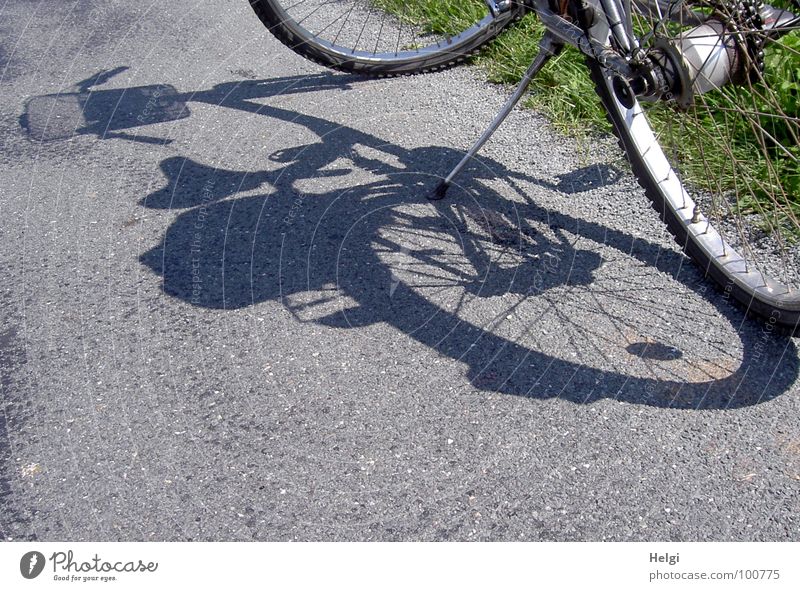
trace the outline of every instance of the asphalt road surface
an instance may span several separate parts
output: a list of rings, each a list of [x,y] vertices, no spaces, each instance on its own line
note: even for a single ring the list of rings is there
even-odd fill
[[[0,536],[17,540],[800,540],[800,367],[796,341],[769,333],[713,290],[672,244],[611,140],[577,142],[560,136],[536,113],[516,111],[464,175],[448,200],[431,205],[423,197],[487,124],[509,91],[482,83],[480,72],[468,69],[414,78],[372,81],[328,72],[296,56],[270,37],[244,0],[159,2],[8,0],[0,6],[0,273]]]

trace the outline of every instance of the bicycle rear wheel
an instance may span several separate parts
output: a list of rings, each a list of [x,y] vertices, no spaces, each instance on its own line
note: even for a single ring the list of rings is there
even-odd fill
[[[738,79],[695,91],[689,102],[635,99],[622,90],[613,72],[592,61],[589,65],[598,93],[638,179],[680,245],[702,270],[750,313],[768,321],[770,330],[779,327],[796,334],[800,323],[800,127],[800,33],[796,30],[771,30],[755,14],[731,13],[733,2],[672,2],[666,11],[664,2],[635,0],[634,26],[645,50],[680,45],[682,39],[703,33],[713,45],[720,37],[706,29],[697,29],[699,23],[710,23],[712,18],[730,23],[725,34],[726,54],[736,51],[740,61]],[[700,71],[706,71],[707,55]],[[753,4],[753,11],[765,9]]]
[[[413,74],[442,69],[458,64],[496,36],[519,15],[517,7],[494,17],[483,0],[291,0],[250,0],[251,6],[264,24],[280,41],[299,54],[322,65],[338,70],[372,76],[391,76]]]

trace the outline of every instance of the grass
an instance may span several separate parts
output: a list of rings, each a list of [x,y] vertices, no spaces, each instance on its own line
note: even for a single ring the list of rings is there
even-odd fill
[[[373,0],[373,4],[380,8],[398,16],[403,22],[415,25],[428,32],[444,35],[454,35],[481,19],[486,12],[486,3],[482,0]]]
[[[559,131],[574,135],[598,130],[611,131],[588,74],[583,55],[572,47],[567,47],[548,63],[534,80],[532,86],[533,92],[526,101],[526,105],[544,113]],[[486,70],[490,82],[514,84],[519,81],[538,51],[539,42],[545,29],[533,14],[529,14],[519,23],[486,47],[476,61]]]

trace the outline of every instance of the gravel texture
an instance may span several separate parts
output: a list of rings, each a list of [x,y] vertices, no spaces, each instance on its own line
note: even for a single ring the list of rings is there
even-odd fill
[[[11,0],[0,7],[0,188],[0,385],[0,537],[20,540],[798,540],[800,505],[800,404],[797,343],[747,319],[677,251],[609,138],[580,143],[558,136],[536,112],[514,112],[444,201],[432,205],[423,197],[490,120],[509,91],[488,85],[470,68],[416,78],[370,81],[327,72],[295,56],[265,32],[246,3]]]

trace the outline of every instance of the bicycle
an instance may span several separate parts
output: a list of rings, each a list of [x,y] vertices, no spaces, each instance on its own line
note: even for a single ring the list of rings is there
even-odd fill
[[[437,25],[419,25],[414,10],[427,2],[396,2],[392,0],[249,0],[257,16],[281,42],[304,57],[336,70],[378,77],[417,74],[457,66],[527,14],[535,14],[545,28],[536,57],[501,111],[456,167],[426,196],[433,201],[444,198],[452,182],[512,111],[544,65],[568,44],[582,53],[599,98],[635,174],[651,202],[683,250],[725,294],[741,304],[747,312],[791,334],[800,334],[800,121],[797,109],[800,87],[800,0],[771,0],[778,5],[765,5],[759,0],[445,0],[451,20]]]

